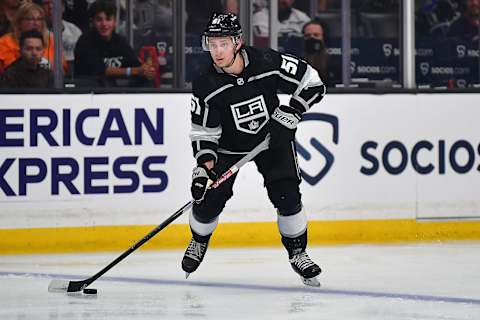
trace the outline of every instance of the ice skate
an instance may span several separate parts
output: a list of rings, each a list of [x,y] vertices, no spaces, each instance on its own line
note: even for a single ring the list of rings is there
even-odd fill
[[[182,260],[182,268],[186,273],[185,277],[188,278],[188,276],[198,268],[204,257],[206,253],[208,246],[208,242],[199,242],[192,238]]]
[[[306,252],[302,252],[295,255],[289,260],[293,269],[296,273],[300,275],[302,281],[305,285],[319,287],[320,283],[316,277],[321,273],[321,268],[310,259]]]

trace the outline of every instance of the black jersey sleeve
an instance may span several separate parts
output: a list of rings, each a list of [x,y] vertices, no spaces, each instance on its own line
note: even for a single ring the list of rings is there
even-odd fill
[[[296,109],[302,113],[310,109],[315,104],[321,101],[326,93],[326,86],[315,69],[303,60],[289,54],[284,54],[276,53],[276,62],[278,70],[279,82],[279,89],[283,92],[291,95],[290,106]]]
[[[217,150],[222,130],[219,112],[214,108],[209,106],[208,102],[211,95],[205,95],[198,91],[194,81],[193,92],[191,99],[191,126],[190,137],[194,156],[198,164],[201,164],[211,160],[217,161]]]

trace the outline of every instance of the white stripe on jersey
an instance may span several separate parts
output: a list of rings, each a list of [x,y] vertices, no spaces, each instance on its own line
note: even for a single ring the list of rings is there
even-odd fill
[[[307,101],[307,104],[310,105],[319,95],[319,93],[316,93],[311,99]]]
[[[205,104],[208,104],[208,101],[216,95],[225,90],[229,88],[235,86],[232,84],[227,84],[223,86],[214,91],[207,96],[206,97],[204,100]]]
[[[282,73],[278,70],[275,70],[260,74],[251,77],[246,81],[249,82],[256,80],[273,75],[277,75],[287,81],[292,82],[298,86],[300,83],[299,81],[293,78],[287,76]]]
[[[277,70],[273,70],[275,71],[271,71],[253,76],[249,78],[248,78],[247,82],[249,82],[260,79],[266,77],[270,76],[271,75],[277,74],[280,72]]]
[[[222,127],[220,126],[214,128],[210,128],[192,123],[191,126],[191,130],[189,135],[192,142],[201,140],[202,141],[209,141],[218,144],[222,131]]]

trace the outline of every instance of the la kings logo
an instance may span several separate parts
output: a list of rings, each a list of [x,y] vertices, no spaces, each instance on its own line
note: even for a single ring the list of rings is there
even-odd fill
[[[231,109],[233,117],[236,127],[239,131],[244,132],[250,134],[257,134],[268,121],[269,120],[269,116],[264,99],[265,98],[261,95],[251,99],[235,104],[231,105]]]

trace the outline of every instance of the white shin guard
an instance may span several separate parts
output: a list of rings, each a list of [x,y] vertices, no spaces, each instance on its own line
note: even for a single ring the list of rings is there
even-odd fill
[[[197,234],[201,236],[206,236],[212,234],[216,227],[218,223],[218,217],[217,217],[212,221],[208,223],[203,223],[196,220],[194,216],[192,211],[191,210],[189,217],[189,223],[192,230]]]
[[[283,216],[278,214],[277,217],[278,218],[277,222],[280,233],[282,236],[290,238],[295,238],[303,234],[307,228],[307,219],[306,214],[304,209],[302,208],[299,212],[293,215],[289,216]]]

